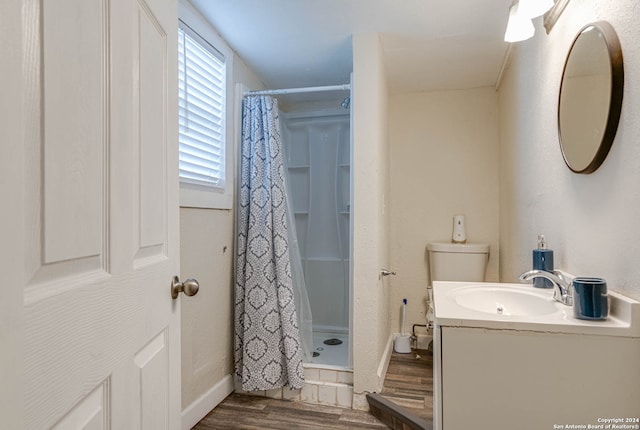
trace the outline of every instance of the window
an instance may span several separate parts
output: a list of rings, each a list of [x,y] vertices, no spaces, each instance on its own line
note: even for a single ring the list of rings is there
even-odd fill
[[[178,72],[179,102],[179,173],[181,185],[181,206],[218,207],[214,202],[216,195],[224,194],[227,188],[226,161],[226,70],[225,56],[181,21],[178,32],[178,52],[179,68]]]

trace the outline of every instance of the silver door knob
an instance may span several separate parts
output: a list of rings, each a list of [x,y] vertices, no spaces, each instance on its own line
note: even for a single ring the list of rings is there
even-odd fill
[[[196,295],[199,289],[199,285],[198,281],[192,278],[187,279],[184,283],[181,283],[178,276],[174,276],[171,285],[171,295],[172,299],[177,299],[180,292],[184,292],[185,295],[190,296]]]

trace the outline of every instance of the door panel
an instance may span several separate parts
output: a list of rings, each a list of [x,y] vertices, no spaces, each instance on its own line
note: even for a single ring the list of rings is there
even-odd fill
[[[164,110],[167,96],[166,74],[161,71],[167,70],[166,58],[167,35],[147,4],[140,0],[138,4],[137,34],[138,38],[136,57],[136,67],[139,72],[139,91],[136,95],[139,101],[139,145],[140,161],[137,174],[140,179],[139,236],[138,257],[166,254],[164,246],[167,240],[165,223],[166,203],[166,177],[164,157],[167,151],[166,144],[166,114]]]
[[[54,426],[52,430],[57,430],[76,429],[80,428],[88,430],[103,430],[108,428],[107,426],[109,414],[109,397],[108,384],[105,382],[98,387],[82,400],[58,423]]]
[[[179,300],[172,301],[169,288],[172,276],[178,273],[177,91],[177,7],[175,1],[94,0],[26,1],[24,9],[25,108],[23,152],[15,156],[15,162],[24,157],[22,176],[13,184],[0,184],[3,192],[22,183],[16,207],[24,220],[22,261],[24,296],[24,421],[26,429],[172,429],[180,427]]]
[[[138,380],[140,381],[139,392],[141,415],[142,420],[139,427],[143,430],[168,429],[168,411],[169,391],[168,378],[169,366],[167,342],[168,332],[165,330],[154,338],[135,355],[134,361],[138,369]],[[158,405],[165,405],[165,410],[158,410]]]
[[[74,5],[74,1],[66,0],[61,2],[28,2],[25,31],[27,35],[26,78],[26,101],[27,111],[25,137],[26,172],[24,177],[27,221],[27,301],[36,300],[43,295],[53,294],[61,288],[72,288],[76,278],[105,272],[107,263],[105,232],[109,221],[106,206],[107,201],[108,161],[106,157],[109,143],[107,139],[108,121],[108,54],[106,42],[108,23],[106,5],[102,0],[93,0]]]
[[[83,2],[72,0],[42,1],[43,15],[42,38],[43,42],[42,101],[42,145],[43,203],[44,263],[83,259],[102,255],[104,225],[106,221],[104,204],[107,124],[108,62],[108,24],[105,0],[91,0]]]

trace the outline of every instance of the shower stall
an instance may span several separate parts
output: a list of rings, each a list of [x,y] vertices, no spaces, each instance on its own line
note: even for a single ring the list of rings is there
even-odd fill
[[[350,365],[349,335],[351,307],[350,269],[351,205],[351,143],[349,97],[335,99],[334,108],[309,110],[291,108],[280,116],[286,167],[304,275],[310,303],[313,322],[313,363],[345,367]]]
[[[253,91],[239,87],[242,97],[252,96],[271,96],[277,99],[280,138],[282,151],[288,200],[289,243],[290,271],[292,279],[305,368],[334,368],[335,372],[350,373],[352,365],[351,351],[352,339],[352,232],[352,177],[351,84],[328,86]],[[245,112],[253,118],[254,114],[267,118],[259,110],[250,108]],[[247,142],[259,137],[250,126]],[[259,160],[251,157],[252,151],[242,156],[240,160]],[[243,111],[243,147],[245,142],[244,115]],[[242,326],[237,333],[245,333],[246,327]],[[236,326],[244,319],[236,317]],[[243,354],[250,353],[242,344]],[[343,390],[349,390],[346,382]]]

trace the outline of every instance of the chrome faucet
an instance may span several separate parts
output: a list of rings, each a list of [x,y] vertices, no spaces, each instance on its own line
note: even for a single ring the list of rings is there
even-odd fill
[[[559,271],[549,272],[541,270],[530,270],[520,275],[519,278],[520,282],[532,282],[533,279],[539,277],[547,279],[552,283],[554,290],[554,300],[555,300],[567,306],[572,306],[573,302],[572,285],[574,277]]]

